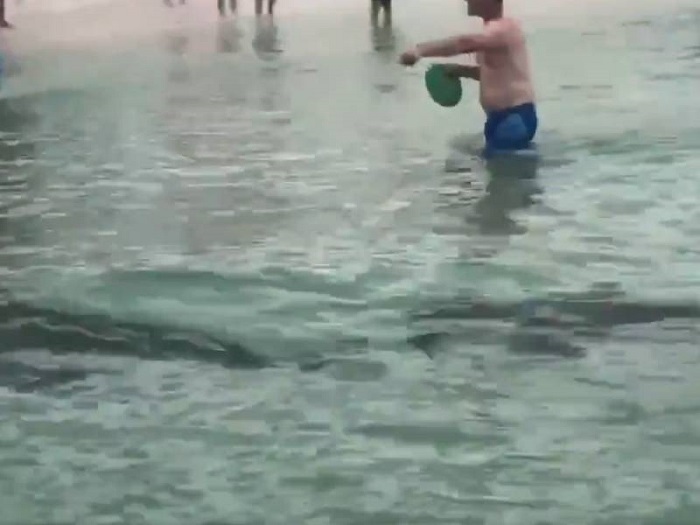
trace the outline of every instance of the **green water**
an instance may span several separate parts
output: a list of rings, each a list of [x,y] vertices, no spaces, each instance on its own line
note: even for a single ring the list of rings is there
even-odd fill
[[[457,26],[451,12],[397,10],[393,29],[370,31],[364,6],[339,14],[278,17],[275,26],[245,18],[232,25],[160,35],[149,41],[79,52],[37,51],[21,58],[23,73],[5,84],[0,109],[0,273],[6,295],[35,309],[51,309],[65,321],[46,321],[41,314],[2,314],[1,358],[40,369],[70,365],[87,371],[83,379],[40,388],[17,388],[0,372],[0,444],[0,524],[475,524],[696,524],[699,506],[700,370],[697,321],[682,319],[612,328],[600,337],[583,338],[584,355],[577,359],[512,352],[507,343],[512,320],[456,320],[427,354],[409,343],[411,336],[445,328],[411,322],[411,313],[433,302],[449,303],[477,293],[508,302],[556,290],[584,292],[600,282],[613,283],[635,300],[695,298],[698,292],[700,102],[696,96],[700,18],[697,11],[677,9],[642,17],[626,14],[566,25],[532,24],[530,38],[539,96],[541,164],[535,180],[492,178],[477,158],[458,171],[446,169],[455,148],[474,149],[482,123],[474,86],[467,85],[458,109],[436,107],[424,91],[421,67],[407,71],[395,65],[397,49]],[[89,315],[103,313],[117,323],[137,323],[238,344],[279,366],[244,368],[198,358],[196,337],[187,358],[152,359],[149,334],[116,352],[104,351],[117,328],[87,338]],[[310,372],[293,365],[312,355],[328,364]]]

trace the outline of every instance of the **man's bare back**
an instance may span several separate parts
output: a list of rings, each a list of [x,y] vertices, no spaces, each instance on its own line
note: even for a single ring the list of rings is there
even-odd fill
[[[484,132],[488,149],[520,149],[528,146],[535,135],[538,123],[535,107],[535,97],[525,36],[517,20],[503,16],[503,0],[466,0],[469,7],[469,14],[484,19],[484,28],[482,33],[456,36],[442,40],[422,43],[402,54],[400,62],[405,65],[414,65],[421,57],[448,57],[460,54],[475,53],[477,66],[466,66],[455,64],[446,64],[449,73],[458,77],[470,78],[480,82],[480,102],[487,116]]]

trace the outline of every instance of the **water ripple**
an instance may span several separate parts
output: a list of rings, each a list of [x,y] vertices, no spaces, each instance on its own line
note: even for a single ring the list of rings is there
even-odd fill
[[[691,523],[697,491],[698,338],[696,204],[700,109],[691,64],[697,51],[697,17],[679,6],[661,13],[607,14],[604,21],[577,20],[576,32],[538,26],[531,36],[542,118],[539,163],[483,163],[478,156],[481,115],[469,91],[457,112],[439,111],[425,95],[420,70],[404,75],[391,58],[406,33],[418,36],[453,23],[459,13],[446,10],[401,11],[394,26],[366,31],[366,13],[268,19],[258,25],[244,17],[174,31],[114,48],[24,53],[20,72],[6,79],[0,102],[0,383],[0,492],[7,523],[418,523]],[[186,18],[200,8],[188,5],[168,11]]]

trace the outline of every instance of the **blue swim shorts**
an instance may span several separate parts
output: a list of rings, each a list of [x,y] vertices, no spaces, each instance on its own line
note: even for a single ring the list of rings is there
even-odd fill
[[[501,110],[487,112],[487,118],[484,128],[484,133],[487,151],[502,150],[510,151],[522,149],[529,147],[536,133],[538,125],[538,118],[534,103],[527,103],[517,106]]]

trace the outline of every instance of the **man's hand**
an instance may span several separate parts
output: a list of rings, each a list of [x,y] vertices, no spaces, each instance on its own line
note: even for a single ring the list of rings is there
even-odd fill
[[[410,50],[401,54],[399,62],[405,66],[412,66],[416,64],[420,58],[419,54],[414,50]]]
[[[453,78],[459,78],[463,76],[464,71],[462,66],[458,64],[450,63],[439,64],[442,66],[446,76]]]

